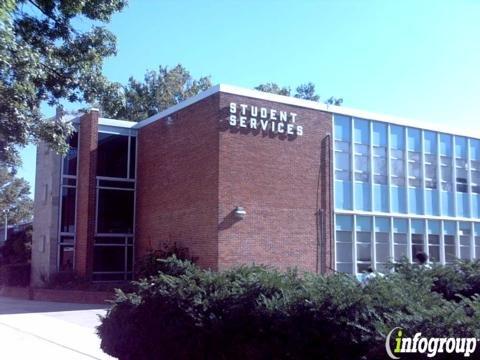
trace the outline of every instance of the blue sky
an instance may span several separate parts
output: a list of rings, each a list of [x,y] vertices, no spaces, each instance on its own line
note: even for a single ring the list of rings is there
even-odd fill
[[[213,83],[223,83],[246,87],[252,87],[267,81],[293,87],[312,80],[323,99],[332,95],[344,98],[344,106],[436,123],[450,124],[468,129],[480,127],[480,0],[426,1],[363,1],[359,0],[301,1],[266,0],[220,1],[164,1],[130,0],[130,4],[122,13],[115,15],[108,28],[116,34],[118,42],[118,56],[106,60],[104,72],[111,80],[125,82],[131,75],[140,80],[147,69],[155,69],[160,65],[173,66],[180,62],[196,77],[210,75]],[[22,151],[24,165],[19,173],[33,184],[35,169],[35,148],[30,146]],[[51,116],[55,110],[46,108],[45,115]]]

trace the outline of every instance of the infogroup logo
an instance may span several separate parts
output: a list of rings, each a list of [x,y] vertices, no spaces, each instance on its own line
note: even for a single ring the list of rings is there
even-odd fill
[[[447,338],[422,337],[422,333],[418,332],[413,337],[406,337],[404,329],[397,327],[390,331],[386,339],[385,346],[388,356],[392,359],[401,359],[400,354],[425,354],[427,357],[432,358],[439,354],[445,353],[450,354],[463,354],[464,357],[470,357],[475,351],[478,339],[474,338],[455,338],[451,337]],[[391,345],[392,341],[393,336],[393,341],[393,350]]]

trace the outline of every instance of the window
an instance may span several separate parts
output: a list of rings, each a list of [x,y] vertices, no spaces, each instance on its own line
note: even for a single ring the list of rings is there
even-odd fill
[[[61,205],[61,232],[70,233],[75,233],[75,210],[76,206],[75,204],[76,190],[74,187],[66,186],[62,186],[62,191],[61,198],[62,196]]]
[[[335,162],[336,170],[335,168],[336,179],[339,180],[349,181],[350,179],[351,162],[350,159],[350,143],[336,140],[335,143]]]
[[[454,262],[456,257],[455,252],[455,236],[453,235],[444,235],[444,239],[445,257],[445,263],[450,264]]]
[[[371,243],[372,241],[371,236],[371,232],[357,231],[356,238],[357,244],[357,263],[358,269],[356,270],[360,273],[367,270],[371,267]]]
[[[421,187],[422,180],[421,171],[421,156],[419,152],[408,151],[408,168],[409,182],[409,186],[416,187]]]
[[[59,243],[59,252],[58,271],[72,271],[74,266],[74,236],[61,236]]]
[[[376,270],[382,272],[386,271],[386,264],[389,259],[389,232],[375,232],[376,252]]]
[[[426,188],[435,189],[437,188],[437,156],[435,155],[429,154],[425,154],[424,158],[425,160],[425,186]]]
[[[69,149],[67,153],[63,159],[63,175],[69,175],[76,176],[77,166],[78,142],[78,134],[75,130],[68,140]]]
[[[97,165],[97,176],[128,178],[129,137],[127,136],[102,133],[98,133],[98,140]]]
[[[373,163],[374,179],[374,183],[379,184],[387,184],[387,152],[386,147],[382,146],[373,146]]]
[[[470,224],[468,223],[460,223],[459,239],[460,253],[460,259],[469,260],[471,257],[471,234]]]
[[[472,160],[471,163],[471,173],[472,191],[473,193],[480,194],[480,161],[476,161]]]
[[[436,234],[429,234],[428,238],[429,246],[429,257],[430,261],[435,262],[440,262],[440,235]]]
[[[97,236],[95,239],[93,269],[93,280],[128,280],[132,278],[133,262],[133,238],[129,236]]]
[[[457,192],[461,192],[466,193],[468,192],[468,180],[467,182],[468,177],[467,173],[468,173],[467,163],[466,160],[457,158],[456,161],[456,186]]]
[[[370,173],[369,168],[369,145],[355,144],[355,180],[361,182],[369,182],[369,177]]]
[[[407,257],[407,235],[403,233],[394,233],[394,257],[395,261],[399,261],[403,259],[401,258]]]
[[[474,239],[475,245],[475,257],[476,259],[480,259],[480,237],[479,235],[475,235]]]
[[[443,191],[447,191],[449,192],[453,191],[452,180],[452,161],[451,157],[445,156],[441,156],[440,160],[441,162],[440,167],[441,165],[441,188]]]
[[[405,168],[404,153],[402,150],[398,150],[392,149],[391,152],[391,168],[392,184],[399,186],[405,186]]]
[[[415,258],[418,253],[423,252],[424,252],[424,238],[423,234],[412,234],[411,236],[412,250],[412,257]]]
[[[336,252],[335,254],[336,258],[336,270],[340,272],[353,273],[353,266],[352,249],[353,239],[352,231],[353,223],[353,217],[344,215],[336,215],[336,230],[335,234]]]
[[[128,234],[133,233],[134,190],[121,190],[105,188],[99,188],[98,193],[98,204],[97,233],[121,233]]]

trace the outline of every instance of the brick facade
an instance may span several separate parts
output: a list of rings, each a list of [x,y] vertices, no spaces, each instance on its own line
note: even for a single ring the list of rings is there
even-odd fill
[[[79,275],[86,278],[90,278],[93,266],[93,250],[95,230],[96,196],[96,162],[98,142],[98,120],[99,116],[98,111],[93,110],[86,114],[80,119],[79,138],[79,143],[77,185],[77,194],[75,256],[75,269]]]
[[[145,254],[148,249],[157,249],[164,243],[175,243],[188,247],[201,266],[221,270],[238,264],[253,263],[270,265],[282,269],[293,267],[314,272],[326,272],[331,266],[331,229],[332,225],[331,198],[331,114],[316,110],[219,92],[166,117],[141,128],[138,135],[139,146],[138,151],[136,229],[137,257]],[[249,131],[241,131],[229,128],[228,123],[230,101],[296,113],[298,123],[304,125],[304,134],[296,138]],[[236,206],[245,207],[247,214],[243,220],[236,219],[233,213]]]

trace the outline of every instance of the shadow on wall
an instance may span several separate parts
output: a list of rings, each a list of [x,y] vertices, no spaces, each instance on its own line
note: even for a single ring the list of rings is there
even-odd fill
[[[242,220],[241,218],[237,217],[237,215],[235,213],[235,209],[234,209],[228,214],[226,215],[222,221],[218,226],[218,230],[225,230],[231,227],[236,223]]]
[[[233,126],[229,125],[229,115],[230,115],[228,106],[220,109],[220,115],[219,130],[223,132],[229,131],[231,133],[237,133],[245,135],[251,134],[255,136],[260,135],[263,137],[276,138],[283,141],[283,140],[292,141],[297,138],[297,134],[291,135],[286,134],[273,131],[270,126],[271,122],[268,122],[269,125],[267,130],[262,130],[260,123],[256,129],[248,127],[239,127],[239,125]]]

